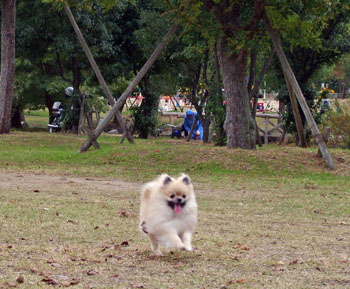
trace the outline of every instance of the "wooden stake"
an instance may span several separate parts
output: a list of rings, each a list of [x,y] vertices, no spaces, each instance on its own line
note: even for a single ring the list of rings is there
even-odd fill
[[[325,127],[324,131],[323,136],[322,136],[325,142],[326,143],[327,143],[330,135],[331,130],[330,127]],[[322,155],[320,149],[318,149],[317,155],[318,157],[322,157]]]
[[[302,147],[307,147],[307,143],[306,138],[303,127],[302,122],[302,121],[298,105],[297,100],[294,93],[291,85],[289,82],[287,77],[285,75],[285,79],[287,86],[290,98],[294,116],[295,121],[298,135],[299,137],[299,145]]]
[[[304,97],[293,72],[285,55],[282,48],[280,43],[275,35],[274,31],[266,14],[264,14],[264,23],[272,40],[273,44],[275,48],[283,69],[284,73],[294,92],[297,98],[305,116],[314,137],[324,159],[327,165],[331,169],[335,169],[336,167],[331,157],[328,152],[327,147],[325,143],[314,119],[311,113]]]
[[[99,69],[89,48],[83,36],[79,27],[76,22],[72,13],[70,9],[67,5],[64,5],[64,9],[68,17],[82,47],[92,67],[99,82],[103,89],[106,96],[107,96],[108,100],[111,105],[114,105],[115,102],[111,92],[104,79]],[[128,131],[124,121],[120,112],[121,111],[117,111],[116,114],[117,119],[123,129],[127,131],[126,136],[130,143],[134,143],[134,141],[132,136],[130,132]]]
[[[94,131],[94,136],[98,137],[102,132],[109,122],[124,103],[129,95],[133,92],[134,89],[142,79],[149,70],[161,52],[174,34],[178,30],[178,25],[174,24],[169,30],[147,61],[142,68],[138,73],[135,78],[132,82],[118,99],[116,103],[115,103],[110,111],[108,111],[104,119],[102,120]],[[88,150],[91,145],[91,138],[89,137],[80,148],[78,152],[84,152]]]
[[[194,130],[197,123],[199,119],[199,115],[197,112],[197,115],[195,117],[190,130],[187,137],[187,142],[189,142],[190,141]]]

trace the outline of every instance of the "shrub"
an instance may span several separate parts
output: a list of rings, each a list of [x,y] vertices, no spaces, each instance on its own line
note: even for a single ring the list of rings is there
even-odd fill
[[[326,113],[324,117],[324,121],[322,123],[322,127],[329,126],[331,129],[331,133],[329,138],[328,145],[332,147],[339,147],[343,148],[350,149],[350,112],[345,112],[339,109],[336,111],[332,110]]]

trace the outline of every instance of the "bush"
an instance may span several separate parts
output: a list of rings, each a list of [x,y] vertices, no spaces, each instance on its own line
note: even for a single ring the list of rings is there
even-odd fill
[[[144,98],[140,106],[135,106],[131,108],[131,114],[133,119],[134,125],[134,133],[138,133],[140,138],[147,139],[151,135],[156,135],[156,129],[158,125],[158,113],[159,97],[146,91],[143,94]]]
[[[337,111],[331,110],[325,114],[324,119],[322,123],[322,127],[328,126],[331,128],[331,132],[328,143],[329,147],[339,147],[343,148],[350,149],[350,112],[345,112],[337,108]]]

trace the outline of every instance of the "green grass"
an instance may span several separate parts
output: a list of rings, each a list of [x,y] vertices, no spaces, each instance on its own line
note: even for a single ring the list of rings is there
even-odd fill
[[[58,287],[91,288],[343,288],[350,286],[349,270],[350,182],[350,151],[330,150],[338,169],[330,172],[322,160],[316,157],[316,147],[303,149],[292,146],[267,145],[254,151],[234,150],[167,138],[147,140],[136,139],[136,146],[126,143],[119,145],[119,137],[104,135],[98,139],[101,150],[91,149],[82,155],[76,152],[87,137],[60,133],[17,131],[0,137],[0,284],[0,288],[15,285],[19,288],[51,288],[50,282],[58,282]],[[159,258],[152,256],[149,244],[137,231],[140,186],[162,172],[174,175],[184,172],[190,175],[194,183],[199,206],[199,222],[193,242],[196,251],[191,253],[172,251]],[[17,276],[24,276],[24,284],[16,283]]]
[[[34,111],[26,110],[24,113],[26,122],[28,123],[31,129],[47,129],[47,125],[49,120],[49,112],[46,108],[46,110],[38,110]]]

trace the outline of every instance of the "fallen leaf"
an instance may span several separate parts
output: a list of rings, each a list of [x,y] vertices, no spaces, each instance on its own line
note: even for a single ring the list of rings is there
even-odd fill
[[[76,279],[72,279],[70,283],[70,285],[74,286],[75,285],[79,284],[80,282],[80,281]]]
[[[110,246],[104,246],[101,251],[102,252],[103,252],[110,248]]]
[[[236,281],[237,283],[241,284],[245,283],[245,280],[244,279],[240,279]]]
[[[21,275],[16,279],[17,283],[24,283],[24,277]]]
[[[4,283],[5,288],[14,288],[18,286],[16,285],[18,284],[14,283],[9,282],[11,283],[5,282],[7,283]]]
[[[43,278],[41,281],[53,286],[59,285],[58,284],[58,282],[52,278]]]
[[[120,217],[125,217],[126,218],[130,216],[129,212],[125,211],[121,211],[119,214]]]
[[[247,247],[246,247],[239,243],[232,248],[237,249],[248,251],[251,249]]]
[[[99,273],[94,270],[89,270],[87,273],[87,275],[92,276],[96,275]]]

